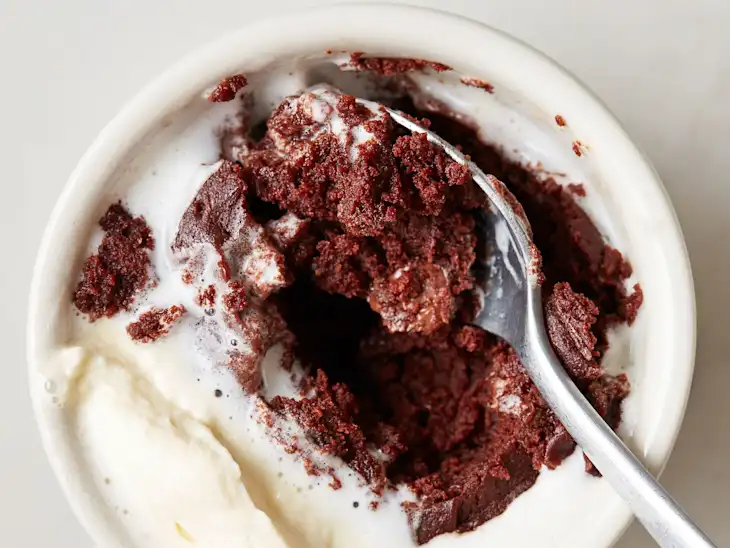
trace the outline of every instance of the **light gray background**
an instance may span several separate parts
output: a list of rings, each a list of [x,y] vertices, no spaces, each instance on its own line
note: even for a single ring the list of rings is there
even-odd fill
[[[92,546],[70,511],[44,458],[30,409],[23,344],[26,297],[32,264],[45,221],[71,169],[97,133],[132,95],[172,62],[219,35],[258,18],[284,13],[287,8],[315,3],[278,0],[125,0],[74,0],[60,1],[0,0],[0,148],[2,196],[0,200],[0,285],[4,294],[0,327],[0,340],[4,353],[0,390],[0,544],[9,548]],[[699,316],[699,333],[696,376],[687,415],[677,445],[663,479],[669,489],[720,545],[730,546],[730,393],[730,367],[726,355],[729,345],[725,309],[730,308],[730,291],[725,287],[730,261],[730,6],[729,0],[456,0],[440,3],[435,0],[415,3],[447,8],[483,21],[515,35],[552,56],[592,87],[605,101],[657,166],[677,209],[689,247],[695,276]],[[648,548],[652,542],[635,524],[620,544],[621,548]]]

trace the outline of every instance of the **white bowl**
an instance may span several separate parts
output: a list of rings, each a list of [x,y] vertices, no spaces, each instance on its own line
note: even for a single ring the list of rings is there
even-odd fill
[[[372,55],[414,57],[442,62],[468,75],[488,81],[496,87],[496,99],[531,117],[557,147],[579,140],[588,147],[586,156],[570,159],[598,205],[589,209],[606,235],[629,258],[646,297],[628,346],[614,359],[628,359],[633,391],[627,403],[623,436],[654,472],[660,472],[667,460],[680,427],[691,382],[695,343],[695,308],[690,268],[681,232],[667,196],[654,170],[606,108],[567,72],[540,53],[494,29],[454,15],[417,8],[370,4],[341,6],[305,11],[249,26],[218,41],[175,66],[146,88],[105,128],[77,166],[53,212],[39,252],[31,288],[28,328],[28,354],[31,390],[36,416],[48,456],[73,508],[95,541],[102,546],[119,545],[105,516],[81,480],[63,423],[49,409],[41,368],[54,348],[68,341],[69,333],[64,318],[92,225],[108,202],[108,183],[134,153],[134,147],[221,78],[238,72],[253,73],[277,59],[339,51],[364,51]],[[555,472],[541,475],[537,485],[514,502],[504,514],[476,532],[488,539],[510,539],[511,546],[610,546],[630,523],[631,514],[606,483],[583,475],[578,454]],[[559,112],[570,125],[561,129],[551,122]],[[451,541],[446,536],[433,544],[440,546]]]

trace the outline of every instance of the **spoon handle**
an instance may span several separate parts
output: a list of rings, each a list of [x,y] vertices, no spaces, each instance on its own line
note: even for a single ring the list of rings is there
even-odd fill
[[[574,384],[557,358],[549,342],[544,323],[540,289],[531,290],[523,344],[517,346],[517,350],[527,371],[547,403],[574,439],[613,488],[627,503],[635,515],[662,548],[699,548],[716,547],[713,543],[693,522],[668,493],[653,477],[604,421]]]

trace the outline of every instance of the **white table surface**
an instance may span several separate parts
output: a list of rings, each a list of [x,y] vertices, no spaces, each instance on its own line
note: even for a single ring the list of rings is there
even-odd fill
[[[3,167],[0,223],[0,282],[5,298],[0,317],[0,341],[4,350],[0,397],[0,545],[10,548],[39,547],[90,548],[91,542],[76,521],[62,495],[43,454],[30,409],[23,342],[27,291],[32,264],[45,221],[70,171],[99,130],[134,93],[172,62],[219,35],[256,19],[315,2],[223,0],[76,0],[58,1],[0,0],[0,68],[4,75],[0,89],[0,157]],[[662,481],[719,545],[730,546],[730,362],[730,336],[724,323],[730,302],[726,271],[730,268],[730,2],[726,0],[455,0],[441,3],[435,0],[415,3],[447,7],[500,28],[550,54],[595,90],[627,127],[630,134],[650,156],[664,180],[684,228],[695,275],[699,317],[697,367],[692,395],[680,438]],[[619,544],[620,548],[648,548],[653,543],[635,524]]]

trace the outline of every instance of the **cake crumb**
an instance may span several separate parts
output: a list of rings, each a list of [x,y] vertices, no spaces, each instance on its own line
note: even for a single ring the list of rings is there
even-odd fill
[[[216,301],[216,288],[214,284],[209,284],[206,288],[198,292],[196,296],[196,302],[200,307],[207,308],[214,308]]]
[[[585,146],[578,140],[575,140],[572,144],[572,149],[576,156],[581,157],[584,153]]]
[[[139,316],[137,320],[129,324],[126,328],[127,333],[135,342],[146,343],[154,342],[168,333],[174,324],[178,322],[185,312],[185,307],[181,305],[174,305],[167,308],[153,308]]]
[[[644,299],[643,291],[640,285],[638,283],[633,286],[633,291],[630,295],[626,297],[622,304],[622,309],[623,315],[628,325],[633,325],[637,317],[639,308],[642,306]]]
[[[575,196],[582,198],[586,197],[587,193],[584,185],[579,183],[569,183],[567,186],[568,191],[572,193]]]
[[[87,258],[82,269],[82,279],[77,285],[73,298],[74,306],[92,322],[103,317],[111,317],[120,311],[130,310],[136,296],[144,290],[150,282],[151,264],[149,253],[154,247],[154,240],[150,229],[142,217],[133,217],[119,202],[110,207],[98,223],[105,233],[96,253]]]
[[[367,57],[363,52],[353,52],[350,56],[350,66],[358,70],[366,70],[375,72],[383,76],[391,76],[403,73],[415,71],[422,71],[428,67],[437,72],[443,72],[453,70],[450,66],[441,63],[429,61],[421,59],[405,58]]]
[[[246,77],[242,74],[238,74],[221,80],[219,83],[208,96],[208,101],[213,102],[227,102],[233,100],[238,92],[248,84]]]
[[[475,78],[467,77],[463,77],[459,80],[464,84],[471,87],[475,87],[483,90],[488,93],[493,94],[494,92],[494,87],[491,83]]]

